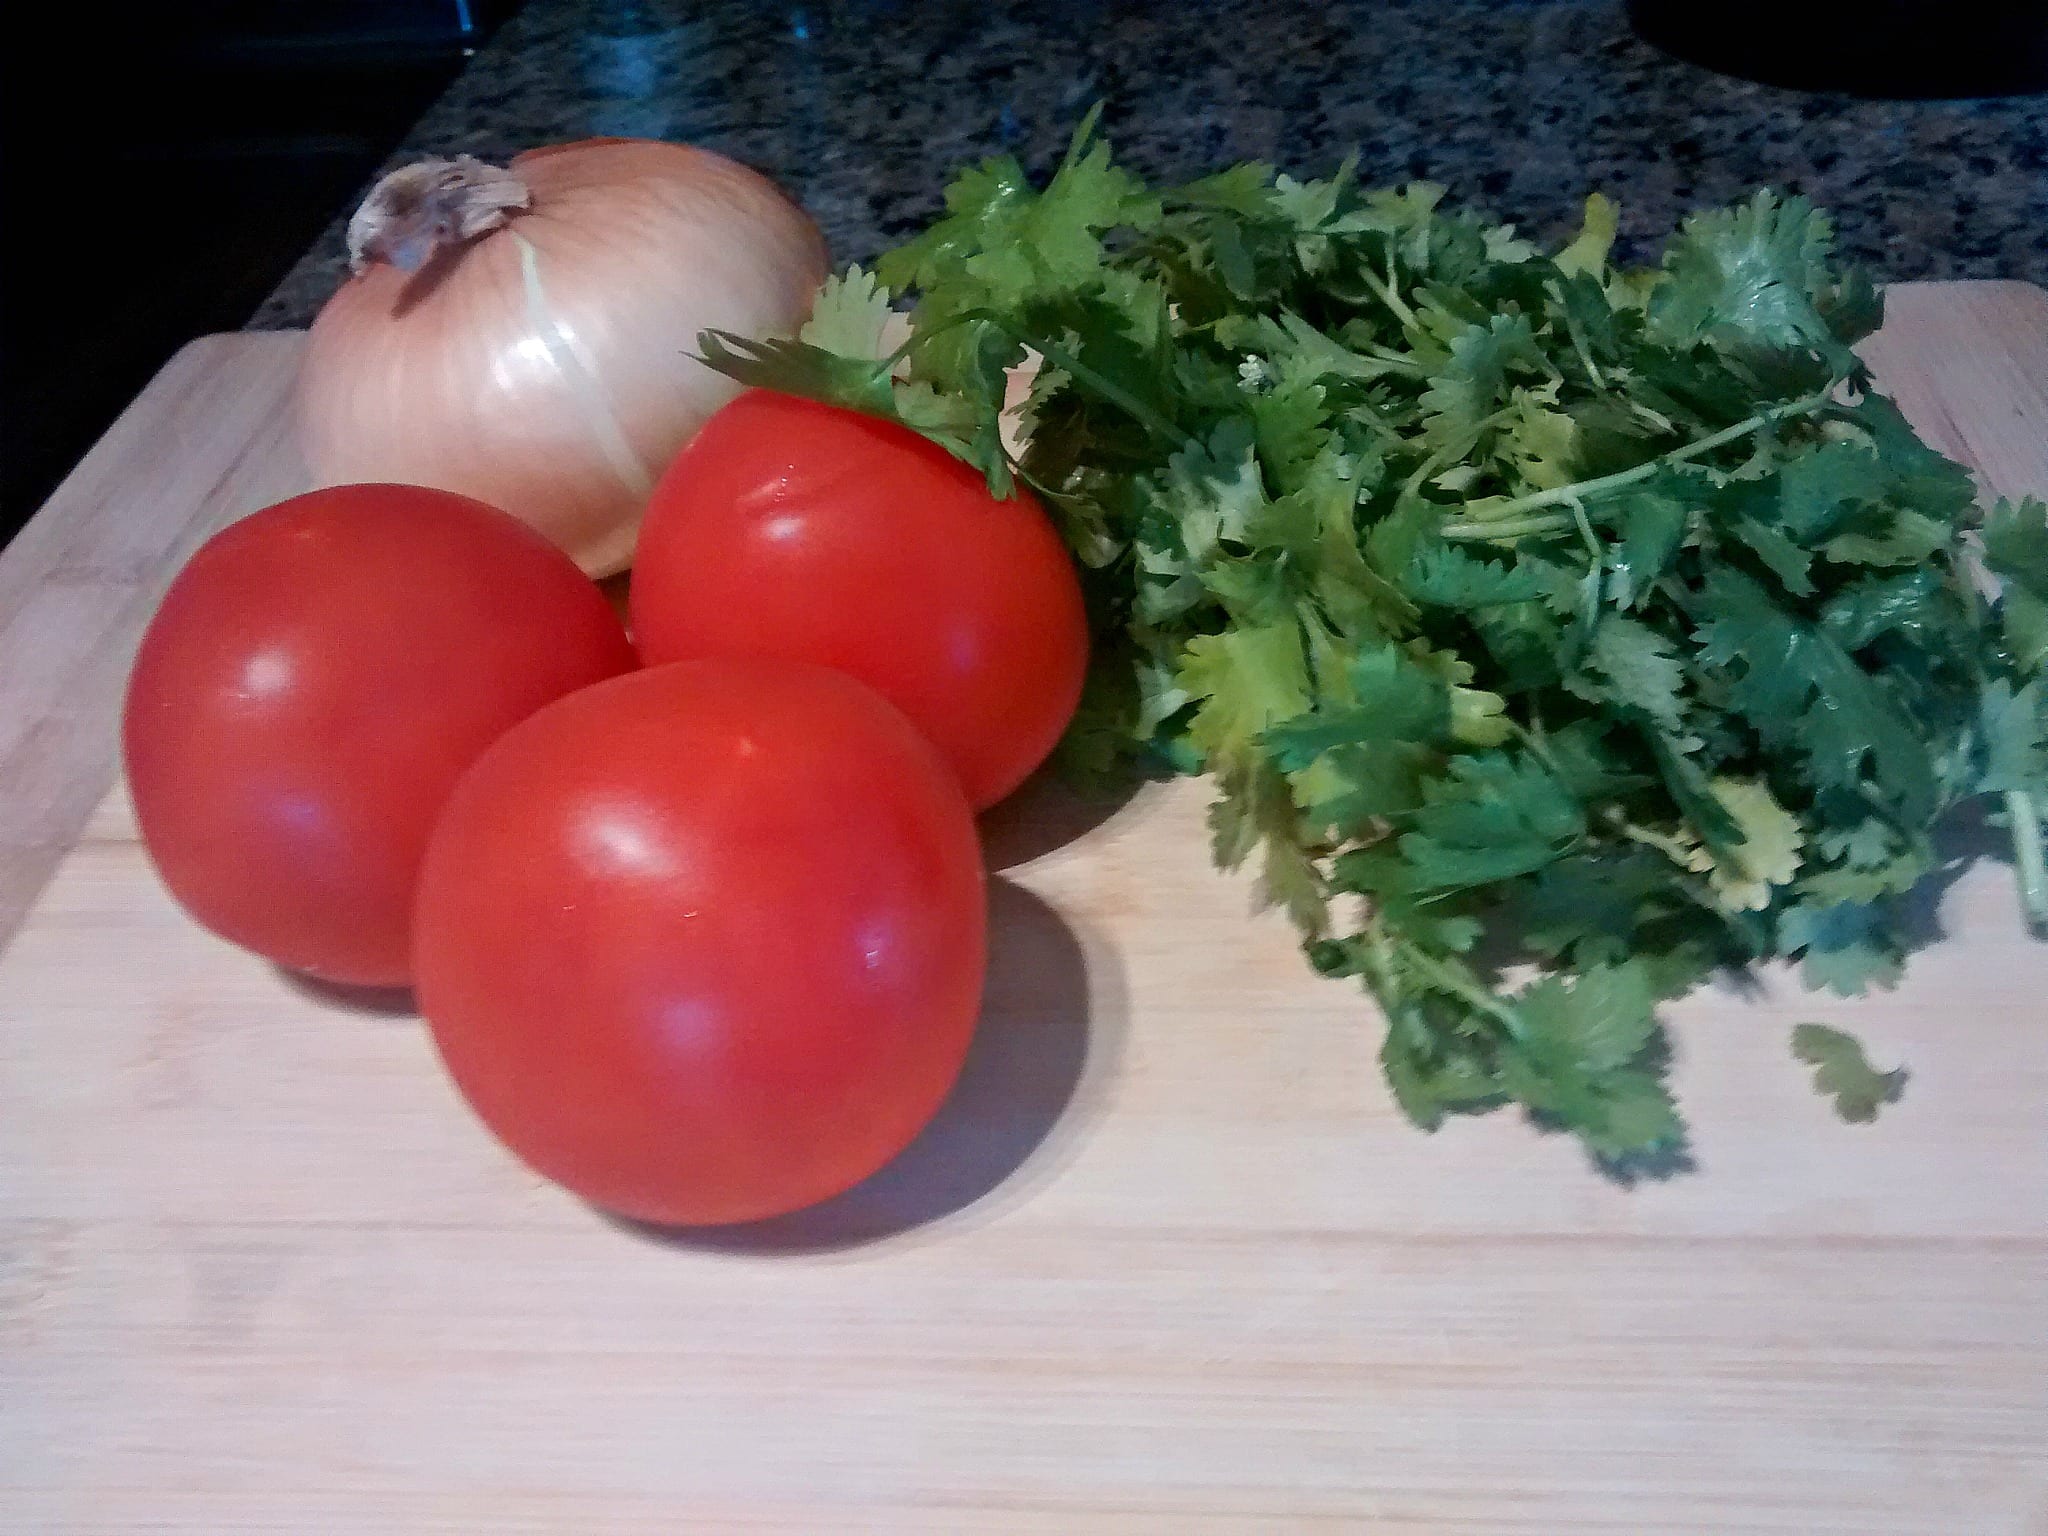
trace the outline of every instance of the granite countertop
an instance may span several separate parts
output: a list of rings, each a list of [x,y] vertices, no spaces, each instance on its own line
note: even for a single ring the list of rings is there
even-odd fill
[[[1836,214],[1843,251],[1886,278],[2008,277],[2048,283],[2048,97],[1901,103],[1804,94],[1726,78],[1669,58],[1633,37],[1619,0],[1114,0],[859,0],[773,4],[731,0],[530,0],[415,127],[395,159],[464,152],[500,160],[539,143],[605,133],[692,140],[773,174],[813,212],[840,261],[867,259],[932,217],[950,171],[991,152],[1010,150],[1038,169],[1056,159],[1076,119],[1098,98],[1117,154],[1149,178],[1183,178],[1244,157],[1266,159],[1302,174],[1323,173],[1355,147],[1368,182],[1426,178],[1540,236],[1572,228],[1585,192],[1600,187],[1622,202],[1622,253],[1645,260],[1688,209],[1737,199],[1760,184],[1808,194]],[[343,271],[339,220],[251,319],[256,328],[306,324]]]

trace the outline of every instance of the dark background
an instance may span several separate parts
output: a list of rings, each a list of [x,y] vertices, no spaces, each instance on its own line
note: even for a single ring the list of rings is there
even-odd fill
[[[1638,32],[1653,42],[1704,65],[1755,80],[1809,90],[1842,90],[1877,96],[1912,98],[2034,92],[2048,88],[2048,0],[1628,0],[1628,12]]]
[[[38,24],[9,38],[0,86],[0,524],[0,539],[22,523],[161,364],[195,334],[238,328],[514,5],[513,0],[185,0],[148,6],[37,5]]]

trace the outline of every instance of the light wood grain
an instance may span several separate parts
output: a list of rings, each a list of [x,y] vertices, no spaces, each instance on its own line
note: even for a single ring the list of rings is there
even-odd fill
[[[2048,295],[2033,285],[2015,282],[1896,284],[1886,290],[1887,325],[1861,349],[1883,386],[1927,440],[1949,456],[1972,466],[1987,497],[2041,496],[2048,487]]]
[[[1197,784],[1091,810],[1039,785],[986,824],[995,881],[989,1006],[961,1094],[907,1158],[845,1202],[746,1237],[669,1243],[611,1225],[520,1170],[467,1119],[414,1020],[320,998],[193,930],[151,881],[117,788],[0,960],[0,1530],[45,1533],[383,1533],[434,1536],[711,1532],[1006,1536],[1395,1532],[1517,1536],[2045,1536],[2048,1503],[2048,955],[2021,934],[2004,868],[1977,867],[1941,903],[1949,931],[1894,994],[1839,1006],[1768,974],[1753,997],[1712,990],[1675,1009],[1678,1087],[1695,1124],[1694,1175],[1625,1188],[1594,1178],[1571,1143],[1501,1115],[1418,1135],[1387,1102],[1366,1003],[1305,971],[1283,925],[1207,865]],[[2048,296],[2000,284],[1894,290],[1892,325],[1871,354],[1918,422],[2004,493],[2048,490]],[[1788,1026],[1810,1016],[1847,1024],[1915,1074],[1906,1100],[1870,1128],[1837,1125],[1786,1055]]]
[[[135,643],[170,577],[202,540],[223,523],[304,487],[304,473],[289,442],[287,398],[304,340],[300,332],[205,337],[180,350],[0,556],[0,909],[2,945],[112,779],[117,706]]]

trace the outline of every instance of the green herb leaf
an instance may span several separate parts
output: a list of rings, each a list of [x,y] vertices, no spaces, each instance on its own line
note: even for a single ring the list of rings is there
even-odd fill
[[[1651,324],[1665,337],[1681,345],[1723,330],[1772,346],[1807,346],[1833,339],[1814,302],[1827,284],[1826,261],[1832,245],[1832,223],[1803,197],[1782,200],[1760,191],[1749,204],[1734,209],[1699,214],[1688,220],[1665,258],[1666,283],[1656,290],[1650,306]]]
[[[1833,1099],[1838,1117],[1853,1124],[1873,1121],[1882,1107],[1900,1100],[1908,1075],[1902,1068],[1880,1073],[1871,1066],[1859,1041],[1847,1032],[1816,1023],[1804,1023],[1793,1028],[1792,1051],[1797,1060],[1814,1067],[1815,1091]]]
[[[1684,697],[1685,673],[1674,640],[1633,619],[1613,614],[1599,624],[1577,677],[1567,678],[1566,686],[1583,698],[1606,703],[1617,710],[1639,712],[1659,728],[1674,735],[1683,733],[1686,708]]]
[[[814,300],[811,315],[798,334],[802,342],[843,357],[882,359],[888,351],[883,342],[884,332],[892,316],[891,294],[870,274],[856,264],[843,273],[828,276]]]

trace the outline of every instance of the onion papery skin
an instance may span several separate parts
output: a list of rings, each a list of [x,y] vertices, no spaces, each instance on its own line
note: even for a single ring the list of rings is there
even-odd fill
[[[585,140],[521,154],[508,167],[530,189],[530,205],[468,241],[444,246],[412,274],[375,260],[347,280],[316,318],[298,381],[299,439],[315,486],[390,480],[460,492],[502,507],[541,531],[596,577],[628,566],[648,494],[668,461],[738,386],[695,360],[698,334],[709,327],[754,336],[794,333],[806,317],[829,258],[815,223],[768,178],[712,152],[657,140]]]

